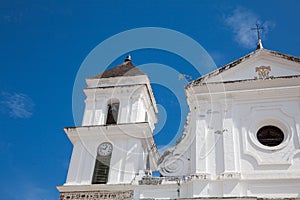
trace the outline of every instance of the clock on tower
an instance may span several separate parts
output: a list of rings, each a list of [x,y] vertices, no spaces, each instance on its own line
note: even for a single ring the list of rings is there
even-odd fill
[[[68,173],[67,180],[65,184],[71,186],[89,185],[97,188],[97,185],[124,184],[130,184],[138,174],[142,173],[146,170],[146,166],[150,166],[153,171],[157,168],[158,153],[152,136],[154,125],[157,120],[156,116],[157,110],[156,104],[150,83],[147,75],[134,66],[130,58],[128,56],[123,63],[117,66],[95,76],[86,79],[87,86],[84,90],[86,97],[84,114],[81,126],[65,128],[65,131],[72,142],[74,146]],[[151,160],[146,158],[151,156]]]

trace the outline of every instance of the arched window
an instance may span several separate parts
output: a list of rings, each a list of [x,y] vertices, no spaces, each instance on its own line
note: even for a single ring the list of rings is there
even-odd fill
[[[113,100],[109,100],[107,107],[107,117],[106,124],[117,124],[119,108],[119,101],[116,99],[111,99]]]
[[[275,126],[274,126],[268,125],[270,126],[265,126],[259,129],[257,133],[257,138],[260,143],[266,146],[267,146],[271,147],[276,146],[282,143],[284,139],[284,134],[281,129]]]
[[[100,144],[97,150],[97,156],[95,164],[93,176],[92,180],[92,184],[106,184],[108,180],[109,171],[110,167],[110,163],[112,151],[113,148],[111,143],[107,142],[103,142],[105,143]]]

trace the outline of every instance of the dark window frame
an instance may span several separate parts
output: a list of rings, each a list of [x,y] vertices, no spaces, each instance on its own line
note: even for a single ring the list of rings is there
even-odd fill
[[[117,124],[118,120],[119,109],[120,103],[118,102],[114,102],[116,103],[109,103],[107,106],[107,113],[106,124],[109,125],[113,124]]]
[[[280,145],[284,140],[284,136],[285,138],[283,131],[279,128],[275,126],[271,125],[267,125],[260,128],[257,132],[256,136],[258,140],[262,145],[270,147],[274,147]]]
[[[109,174],[110,168],[111,154],[107,156],[102,156],[98,154],[97,155],[97,156],[94,169],[92,181],[92,184],[106,184],[108,181]]]

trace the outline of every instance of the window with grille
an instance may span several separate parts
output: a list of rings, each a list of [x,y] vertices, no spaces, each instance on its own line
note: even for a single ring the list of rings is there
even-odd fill
[[[107,142],[103,142],[105,143],[100,144],[98,148],[97,157],[95,163],[94,171],[92,180],[92,184],[106,184],[108,181],[109,172],[110,168],[110,164],[112,152],[112,145],[109,143]]]
[[[93,178],[92,180],[92,184],[106,184],[108,180],[109,171],[109,167],[111,156],[97,156],[96,162],[95,165]]]

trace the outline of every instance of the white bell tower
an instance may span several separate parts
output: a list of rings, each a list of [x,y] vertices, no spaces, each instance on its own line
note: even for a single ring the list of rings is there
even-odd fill
[[[66,182],[60,189],[69,186],[89,186],[94,188],[98,186],[116,184],[128,184],[132,183],[137,175],[142,175],[147,170],[156,170],[157,166],[158,152],[152,135],[154,126],[157,120],[156,116],[157,110],[156,104],[149,81],[148,76],[141,71],[132,64],[130,56],[128,56],[123,63],[91,78],[86,78],[87,88],[83,89],[86,96],[84,116],[83,115],[82,126],[66,128],[64,129],[69,138],[74,146]]]

